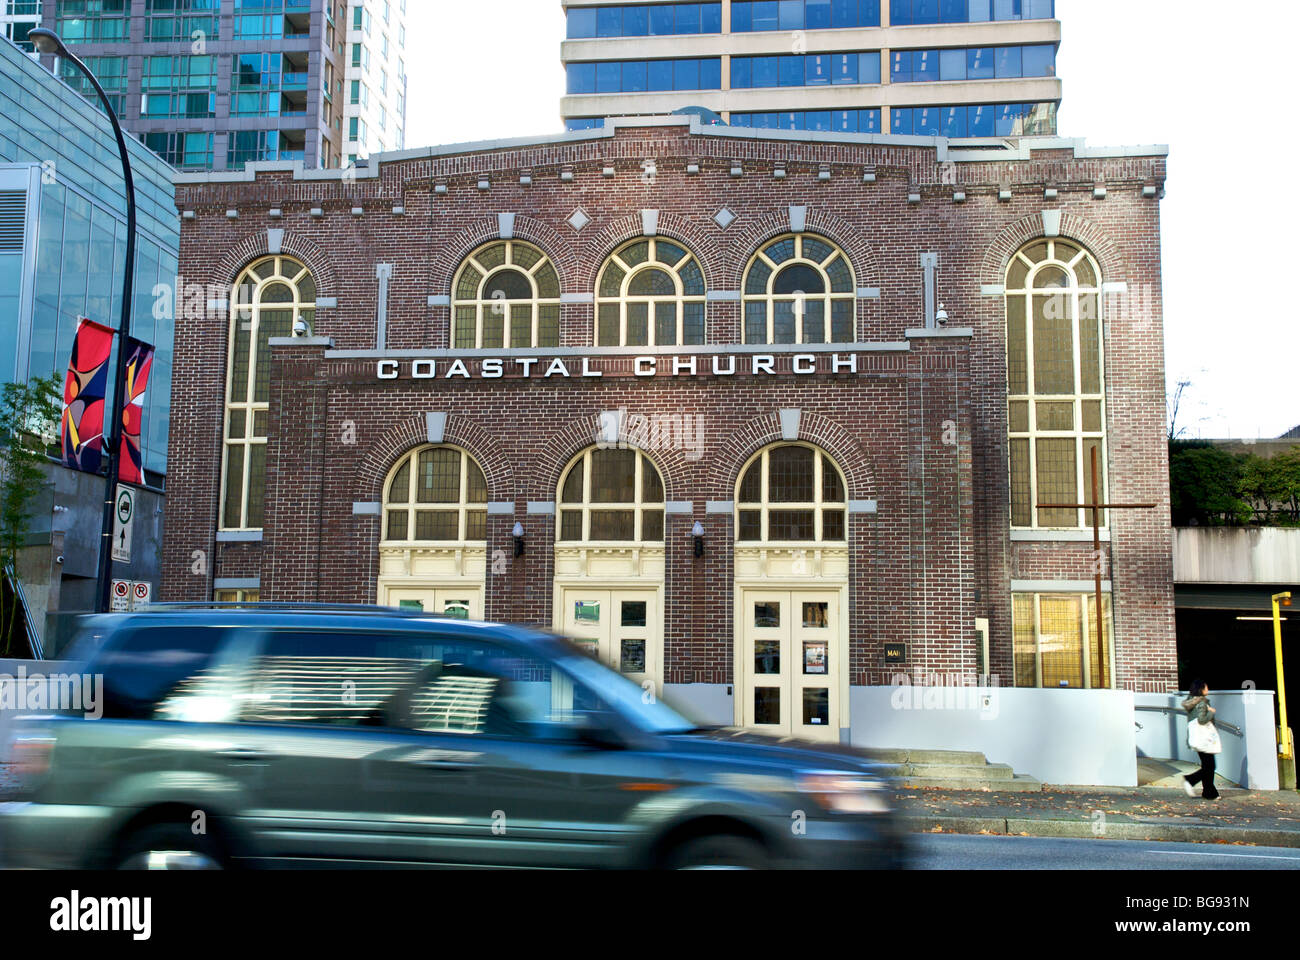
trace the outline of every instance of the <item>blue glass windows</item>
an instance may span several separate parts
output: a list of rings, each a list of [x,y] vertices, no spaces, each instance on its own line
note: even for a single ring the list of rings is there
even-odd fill
[[[970,106],[895,107],[890,110],[890,133],[897,135],[964,137],[1052,135],[1056,132],[1056,104],[1051,102],[1038,103],[991,104]]]
[[[948,23],[1054,19],[1054,0],[890,0],[890,24],[896,26]]]
[[[761,129],[801,130],[825,132],[876,134],[881,133],[881,110],[877,108],[866,109],[745,113],[732,113],[729,122],[731,126]]]
[[[721,58],[685,58],[672,60],[630,61],[615,61],[595,63],[571,63],[566,66],[567,78],[566,92],[571,95],[583,94],[681,90],[716,90],[721,88]]]
[[[860,53],[834,53],[792,56],[733,57],[731,61],[731,87],[737,89],[789,86],[793,87],[837,84],[880,84],[880,52]]]
[[[721,33],[721,2],[646,5],[642,4],[575,8],[567,10],[567,39],[704,34]]]
[[[733,33],[832,28],[871,27],[880,25],[880,0],[751,0],[733,0],[731,29]]]
[[[973,80],[1055,76],[1056,47],[1052,44],[980,48],[951,48],[939,50],[894,50],[891,56],[891,82],[896,83]]]

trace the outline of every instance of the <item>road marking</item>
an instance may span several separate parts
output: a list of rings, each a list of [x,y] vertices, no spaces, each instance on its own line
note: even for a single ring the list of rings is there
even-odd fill
[[[1184,852],[1156,850],[1145,851],[1172,856],[1210,856],[1265,859],[1288,860],[1300,859],[1300,855],[1290,856],[1248,854],[1189,851]]]

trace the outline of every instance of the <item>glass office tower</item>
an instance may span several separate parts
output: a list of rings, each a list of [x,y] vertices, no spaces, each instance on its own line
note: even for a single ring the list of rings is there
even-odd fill
[[[570,130],[599,126],[607,116],[665,114],[689,105],[716,111],[731,125],[775,129],[981,137],[1054,134],[1062,87],[1054,66],[1061,33],[1052,0],[729,0],[612,4],[598,0],[565,0],[567,35],[561,50],[567,85],[561,113]]]
[[[0,40],[0,285],[0,384],[66,373],[80,317],[115,328],[119,325],[126,240],[125,188],[117,145],[108,121],[35,58],[7,40]],[[115,564],[114,577],[157,584],[163,498],[167,472],[179,225],[172,182],[174,170],[140,143],[128,138],[136,191],[138,222],[131,334],[156,348],[145,399],[141,436],[145,482],[137,488],[132,560]],[[29,616],[50,655],[55,655],[74,614],[95,609],[97,563],[105,482],[102,476],[68,470],[52,460],[46,468],[48,481],[32,511],[26,547],[20,552],[19,572]]]

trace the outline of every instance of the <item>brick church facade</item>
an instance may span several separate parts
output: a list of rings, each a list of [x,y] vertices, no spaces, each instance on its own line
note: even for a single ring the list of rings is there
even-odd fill
[[[378,603],[562,629],[632,679],[670,691],[724,722],[843,740],[852,688],[888,684],[894,675],[993,676],[1004,686],[1173,690],[1176,677],[1165,439],[1159,224],[1166,158],[1157,149],[1094,150],[1061,138],[955,144],[929,138],[740,132],[676,117],[612,122],[604,129],[546,138],[382,155],[358,171],[256,170],[177,177],[182,229],[162,598]],[[1103,498],[1157,507],[1109,512],[1096,557],[1089,511],[1035,508],[1091,496],[1091,451],[1098,451]],[[1092,590],[1097,563],[1105,578],[1104,642],[1099,642]]]

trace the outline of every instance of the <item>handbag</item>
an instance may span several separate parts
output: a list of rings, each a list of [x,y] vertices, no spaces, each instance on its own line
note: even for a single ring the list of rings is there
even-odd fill
[[[1221,741],[1214,722],[1203,723],[1194,719],[1189,721],[1188,732],[1188,746],[1197,753],[1216,754],[1220,753],[1222,749]]]

